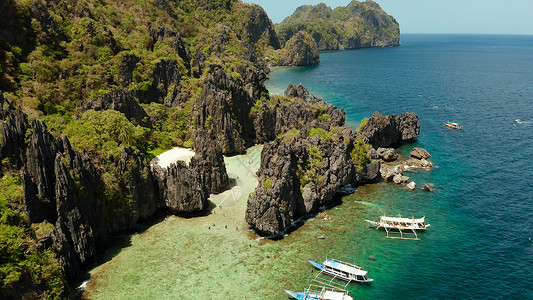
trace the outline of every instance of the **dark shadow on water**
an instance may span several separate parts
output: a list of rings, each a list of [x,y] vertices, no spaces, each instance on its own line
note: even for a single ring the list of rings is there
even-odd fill
[[[131,241],[131,237],[138,234],[143,233],[152,226],[163,221],[168,217],[169,213],[167,209],[161,209],[156,211],[153,217],[149,220],[139,220],[134,229],[118,232],[111,235],[106,243],[97,247],[99,250],[91,261],[83,266],[79,281],[75,284],[74,288],[80,286],[85,281],[91,279],[89,271],[94,268],[110,261],[117,256],[118,256],[122,249],[132,246]],[[76,290],[76,297],[79,298],[84,299],[83,290]]]

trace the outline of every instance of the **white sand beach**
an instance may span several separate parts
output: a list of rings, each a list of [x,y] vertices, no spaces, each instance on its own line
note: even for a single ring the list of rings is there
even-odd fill
[[[174,147],[174,148],[161,154],[153,159],[152,158],[151,165],[156,164],[164,168],[171,166],[169,165],[178,161],[184,161],[188,165],[191,159],[195,154],[195,152],[188,148]]]

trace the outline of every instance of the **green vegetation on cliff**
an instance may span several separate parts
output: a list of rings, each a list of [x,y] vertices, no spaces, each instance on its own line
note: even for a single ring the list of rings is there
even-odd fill
[[[45,238],[53,226],[44,222],[33,226],[29,223],[23,207],[23,198],[22,181],[20,177],[9,170],[0,180],[0,228],[0,298],[5,299],[17,298],[30,299],[59,299],[66,298],[70,295],[70,291],[56,262],[56,256],[52,251],[40,249],[39,238]],[[2,165],[6,164],[5,160]]]
[[[283,44],[300,31],[308,32],[315,40],[320,50],[355,49],[360,48],[394,46],[398,46],[400,42],[399,30],[399,26],[395,19],[389,15],[376,3],[370,0],[363,2],[353,1],[345,7],[338,7],[332,10],[330,7],[323,3],[319,4],[315,6],[307,5],[299,7],[294,13],[279,24],[275,25],[279,36]]]
[[[103,189],[107,201],[102,209],[107,219],[113,219],[115,210],[134,213],[131,185],[133,175],[125,170],[128,166],[117,166],[123,147],[127,146],[151,155],[174,146],[193,146],[196,129],[212,129],[218,139],[236,140],[246,138],[242,146],[254,141],[252,122],[247,122],[250,109],[260,97],[266,97],[263,82],[266,78],[262,55],[280,48],[279,41],[269,18],[261,7],[236,0],[135,1],[87,0],[76,1],[6,0],[0,4],[0,92],[9,102],[21,107],[30,120],[42,120],[54,135],[65,134],[76,151],[86,151],[102,179]],[[68,289],[54,252],[60,245],[52,245],[48,233],[54,229],[55,224],[30,225],[25,210],[22,183],[18,171],[7,172],[14,164],[4,159],[0,175],[0,278],[0,298],[67,298]],[[55,198],[38,199],[54,205]],[[229,147],[227,152],[243,150]],[[31,127],[25,136],[30,139]],[[66,166],[73,167],[63,157]]]

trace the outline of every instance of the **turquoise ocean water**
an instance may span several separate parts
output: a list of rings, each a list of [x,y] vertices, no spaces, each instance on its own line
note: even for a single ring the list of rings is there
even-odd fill
[[[420,117],[421,132],[417,143],[400,147],[399,152],[407,155],[414,146],[423,147],[431,153],[435,169],[406,174],[419,185],[414,193],[386,183],[361,187],[354,195],[343,198],[343,204],[332,209],[329,213],[346,231],[338,235],[327,251],[329,255],[350,260],[364,266],[376,281],[366,285],[351,285],[356,299],[533,299],[533,36],[423,35],[402,35],[402,47],[392,48],[322,52],[320,66],[295,68],[274,68],[267,83],[270,93],[282,93],[288,83],[302,83],[314,94],[347,111],[347,123],[355,129],[362,118],[371,116],[374,111],[389,114],[413,111]],[[364,219],[377,219],[384,214],[425,215],[432,228],[417,241],[385,239],[383,232],[368,227]],[[448,121],[460,122],[464,129],[460,131],[446,129],[442,125]],[[435,184],[436,192],[428,193],[419,189],[426,181]]]

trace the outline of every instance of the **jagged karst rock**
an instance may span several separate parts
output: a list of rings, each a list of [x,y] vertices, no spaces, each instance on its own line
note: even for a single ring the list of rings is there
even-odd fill
[[[149,27],[148,30],[150,36],[156,41],[162,41],[166,39],[170,39],[171,45],[178,55],[185,63],[186,67],[190,68],[190,59],[191,61],[190,52],[188,46],[184,43],[180,34],[178,31],[170,28],[162,27],[155,28]]]
[[[306,101],[293,101],[289,103],[283,102],[279,102],[272,106],[263,103],[254,115],[254,125],[256,134],[256,143],[262,143],[271,141],[291,128],[307,132],[310,128],[321,128],[328,131],[333,127],[339,127],[344,125],[346,113],[344,109],[339,109],[319,98],[312,96]],[[307,89],[299,84],[298,86],[290,85],[286,91],[286,95],[295,95],[295,97],[302,99],[306,94]]]
[[[152,168],[158,185],[159,199],[164,199],[165,204],[173,213],[190,213],[205,210],[208,204],[209,192],[203,183],[199,172],[196,168],[190,169],[182,160],[172,164],[167,168],[163,168],[158,165],[153,165]]]
[[[396,152],[394,148],[378,148],[377,150],[377,154],[378,158],[379,158],[386,162],[389,162],[397,160],[399,156]]]
[[[317,135],[309,137],[309,133],[305,131],[299,136],[290,139],[278,138],[264,147],[261,157],[261,166],[258,172],[258,178],[259,184],[254,194],[249,197],[246,214],[246,221],[261,234],[268,235],[275,235],[280,233],[298,218],[317,212],[321,206],[327,204],[340,189],[348,184],[355,185],[374,180],[379,176],[379,161],[374,161],[363,167],[361,171],[357,171],[350,154],[353,149],[353,132],[346,128],[335,136],[335,140],[323,139]]]
[[[127,189],[130,196],[132,205],[131,210],[127,212],[124,217],[128,226],[123,229],[132,229],[140,218],[146,220],[153,216],[158,209],[164,207],[164,203],[157,196],[156,183],[152,175],[151,168],[148,160],[144,154],[129,147],[123,147],[118,160],[116,163],[118,174],[128,174],[128,177],[123,177],[123,184]]]
[[[190,166],[199,170],[200,173],[205,186],[210,193],[218,193],[224,190],[228,186],[229,182],[224,160],[222,150],[219,144],[213,142],[216,138],[213,133],[209,133],[204,131],[197,131],[194,139],[194,143],[197,154],[191,159]]]
[[[285,96],[290,98],[294,97],[303,99],[307,99],[309,95],[309,90],[302,85],[301,83],[297,85],[294,85],[290,83],[289,84],[287,88],[284,93]]]
[[[319,51],[316,43],[312,36],[308,33],[301,30],[287,41],[283,49],[279,51],[279,61],[273,61],[272,64],[276,66],[301,66],[318,65],[320,62]]]
[[[129,119],[134,119],[136,123],[145,127],[149,127],[151,126],[148,114],[146,112],[142,106],[138,103],[133,94],[122,89],[112,89],[109,93],[101,99],[97,100],[89,100],[85,105],[85,109],[102,110],[115,110],[121,112]]]
[[[0,92],[0,120],[2,120],[0,134],[0,157],[3,159],[7,158],[16,169],[23,167],[24,157],[24,152],[20,150],[25,148],[26,132],[30,133],[28,130],[30,127],[27,116],[20,109],[16,109],[10,102],[5,101],[3,94]]]
[[[268,45],[275,49],[280,49],[280,43],[277,34],[271,21],[267,14],[261,6],[256,4],[249,4],[244,7],[245,11],[244,13],[245,19],[243,23],[246,30],[244,31],[248,39],[252,45]]]
[[[125,87],[130,84],[133,78],[133,73],[137,66],[137,65],[141,60],[140,58],[133,54],[126,54],[122,59],[121,66],[120,64],[119,70],[118,79],[120,83],[123,87]]]
[[[411,113],[403,113],[399,116],[393,115],[385,116],[375,112],[365,125],[361,128],[360,133],[363,139],[366,143],[370,144],[375,148],[386,147],[412,141],[416,138],[420,131],[420,127],[417,114]]]
[[[250,111],[254,103],[252,97],[236,79],[226,73],[224,69],[219,66],[213,66],[209,74],[205,80],[205,87],[199,99],[195,104],[194,111],[197,112],[196,119],[196,124],[214,132],[217,137],[217,141],[221,146],[225,155],[231,154],[243,153],[247,147],[251,146],[255,139],[255,134],[253,126],[253,122],[250,118]]]
[[[169,88],[178,86],[181,80],[181,76],[177,65],[175,61],[170,59],[163,59],[155,65],[152,75],[153,80],[149,88],[145,91],[137,91],[136,95],[139,100],[143,103],[147,103],[156,102],[163,103],[164,97],[168,94]]]
[[[422,148],[416,147],[410,153],[410,157],[417,159],[427,159],[431,156],[428,151]]]

